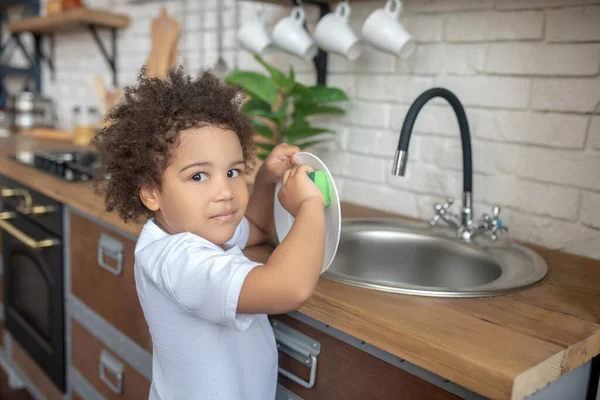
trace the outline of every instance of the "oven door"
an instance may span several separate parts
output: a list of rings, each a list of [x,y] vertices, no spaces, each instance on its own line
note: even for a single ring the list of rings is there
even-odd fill
[[[52,234],[25,218],[17,215],[17,217],[0,221],[0,228],[2,232],[2,249],[4,269],[4,288],[5,320],[6,328],[61,390],[65,392],[64,331],[63,268],[63,252],[60,238]],[[14,211],[5,207],[6,211]]]

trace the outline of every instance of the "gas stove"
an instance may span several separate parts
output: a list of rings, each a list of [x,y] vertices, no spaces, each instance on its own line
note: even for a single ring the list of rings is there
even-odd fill
[[[63,179],[67,181],[78,182],[92,180],[101,166],[101,160],[98,153],[86,150],[76,150],[72,151],[63,151],[37,152],[10,157],[18,162],[32,167]]]

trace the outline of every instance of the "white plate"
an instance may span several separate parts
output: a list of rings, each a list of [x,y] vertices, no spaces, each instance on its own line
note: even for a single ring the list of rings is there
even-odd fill
[[[331,204],[325,208],[325,218],[326,226],[325,243],[324,260],[321,273],[325,272],[329,267],[335,257],[339,243],[341,228],[341,210],[339,196],[333,178],[331,174],[325,165],[319,158],[312,154],[307,152],[300,152],[295,154],[295,156],[301,164],[309,165],[315,171],[323,171],[327,174]],[[279,242],[283,240],[289,231],[294,221],[294,217],[283,208],[278,199],[278,194],[281,187],[281,181],[276,184],[274,203],[274,214],[276,231]]]

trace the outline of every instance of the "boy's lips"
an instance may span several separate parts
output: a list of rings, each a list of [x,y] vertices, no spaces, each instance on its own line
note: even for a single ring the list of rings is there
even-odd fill
[[[211,219],[215,219],[220,221],[224,221],[224,222],[232,220],[237,210],[229,210],[231,211],[226,211],[218,214],[211,217]]]

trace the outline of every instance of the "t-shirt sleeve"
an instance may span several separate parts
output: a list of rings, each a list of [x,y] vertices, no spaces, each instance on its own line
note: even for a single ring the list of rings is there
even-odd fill
[[[241,249],[244,249],[248,241],[249,235],[249,223],[248,219],[244,216],[241,221],[238,225],[233,236],[229,241],[225,242],[226,247],[232,247],[236,245]]]
[[[207,248],[205,244],[199,243],[190,238],[182,238],[176,245],[171,248],[167,260],[155,274],[157,286],[168,296],[174,299],[183,309],[197,317],[219,324],[235,328],[242,331],[246,330],[252,321],[254,314],[237,314],[237,307],[242,285],[249,271],[259,264],[251,261],[239,254],[231,254],[223,252],[217,249]]]

